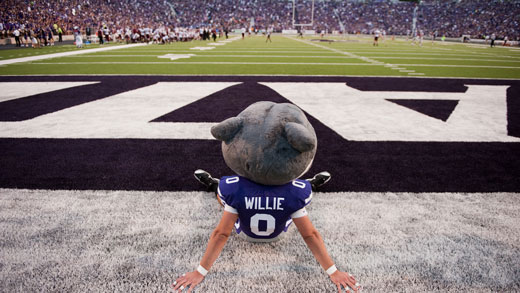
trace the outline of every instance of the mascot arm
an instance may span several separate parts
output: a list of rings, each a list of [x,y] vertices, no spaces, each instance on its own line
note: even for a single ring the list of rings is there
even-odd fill
[[[205,276],[213,264],[220,254],[228,239],[232,231],[234,224],[238,218],[238,214],[236,214],[225,211],[219,223],[211,235],[208,244],[206,251],[197,270],[184,274],[173,283],[173,288],[175,291],[190,287],[190,292],[200,283],[202,282]]]
[[[293,218],[293,221],[308,247],[311,251],[324,270],[326,270],[329,275],[331,280],[337,287],[339,292],[341,292],[341,286],[346,289],[351,288],[355,293],[361,288],[352,275],[335,269],[335,266],[327,251],[323,240],[320,234],[313,225],[308,216],[302,216],[304,217]],[[328,272],[334,267],[334,271]]]
[[[234,225],[238,218],[238,214],[232,213],[225,210],[219,223],[212,233],[209,240],[206,251],[200,263],[208,272],[211,267],[220,254],[228,239],[231,234]]]
[[[327,251],[323,240],[320,234],[317,230],[313,225],[308,216],[302,216],[304,217],[293,218],[293,221],[301,235],[308,247],[311,251],[324,270],[328,269],[328,268],[334,264]]]

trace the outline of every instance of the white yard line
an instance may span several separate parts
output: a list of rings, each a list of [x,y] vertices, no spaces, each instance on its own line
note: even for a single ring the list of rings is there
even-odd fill
[[[170,65],[183,64],[206,65],[213,64],[236,65],[325,65],[348,66],[364,66],[381,65],[379,64],[355,63],[311,63],[271,62],[175,62],[171,62],[166,61],[162,62],[42,62],[32,63],[30,64],[47,65],[70,65],[79,64],[83,65],[88,64],[132,64],[136,65],[147,64],[153,64]]]
[[[450,65],[428,64],[396,64],[374,63],[317,63],[275,62],[176,62],[178,61],[172,62],[164,61],[166,62],[40,62],[32,63],[30,64],[47,65],[72,65],[77,64],[81,65],[96,64],[123,64],[144,65],[148,64],[167,65],[185,64],[200,65],[212,65],[210,64],[221,65],[316,65],[321,66],[325,65],[340,66],[382,66],[397,70],[408,70],[403,66],[418,67],[452,67],[475,68],[485,68],[508,69],[520,69],[520,67],[502,66],[471,65]]]
[[[454,67],[473,68],[488,68],[507,69],[520,69],[520,67],[508,66],[497,66],[477,65],[452,65],[432,64],[397,64],[396,65],[402,66],[406,66],[433,67]]]
[[[421,52],[410,53],[396,52],[389,52],[385,51],[377,52],[362,52],[360,51],[359,53],[369,54],[372,58],[378,55],[402,55],[409,56],[407,55],[436,56],[470,56],[474,57],[483,56],[480,54],[470,53],[466,54],[448,53],[441,53]],[[508,56],[504,56],[506,57],[501,57],[504,58],[511,58]],[[514,57],[516,58],[520,58],[520,57]],[[476,56],[471,56],[474,55]]]
[[[347,52],[349,51],[344,51],[314,43],[302,40],[299,40],[295,38],[289,38],[306,44],[325,49],[331,51],[346,55],[352,58],[356,58],[362,60],[371,64],[372,65],[382,65],[384,66],[388,64],[377,60],[362,56],[357,55],[353,53]],[[406,70],[406,68],[400,68],[400,72],[407,73],[410,75],[416,71],[414,70],[409,70],[405,72],[401,70]],[[288,38],[290,37],[285,37]]]
[[[503,59],[505,60],[491,59],[477,59],[457,58],[445,58],[425,57],[402,57],[384,56],[380,56],[382,57],[376,56],[378,57],[373,57],[371,58],[382,59],[402,59],[423,60],[439,60],[460,61],[476,61],[497,62],[511,62],[520,63],[520,60],[511,60]]]
[[[213,58],[218,57],[246,58],[313,58],[334,59],[354,59],[347,56],[315,56],[293,55],[294,56],[288,55],[219,55],[193,54],[193,57],[204,57],[208,58],[209,57]],[[86,58],[107,57],[146,57],[155,58],[158,56],[162,56],[162,54],[157,55],[152,55],[93,55],[75,56],[71,56],[71,58]],[[392,57],[387,57],[390,58]]]
[[[516,58],[518,57],[508,56],[499,55],[495,54],[496,53],[501,53],[500,50],[494,50],[494,53],[492,53],[488,52],[476,52],[472,51],[468,52],[460,49],[446,48],[443,49],[443,50],[456,52],[463,53],[478,55],[485,56],[501,57],[506,58]]]
[[[0,61],[0,65],[5,65],[23,62],[28,62],[48,59],[75,55],[92,53],[106,51],[123,49],[124,48],[144,46],[148,44],[130,44],[128,45],[124,45],[107,47],[91,49],[84,49],[76,51],[72,51],[57,53],[49,54],[19,58],[12,59]]]
[[[92,74],[87,73],[83,74],[27,74],[15,75],[9,74],[0,76],[5,77],[19,77],[52,76],[60,77],[61,76],[72,76],[76,77],[93,76],[101,76],[99,77],[108,76],[155,76],[194,77],[203,77],[210,76],[208,77],[220,76],[235,77],[239,76],[256,77],[294,77],[294,74],[260,74],[256,73],[252,74],[209,74],[211,73],[203,74],[191,74],[187,73],[183,74],[143,74],[129,73],[131,74],[123,73],[113,74],[109,73],[97,74]],[[505,81],[516,80],[520,80],[520,78],[509,78],[503,77],[499,78],[485,77],[455,77],[433,76],[417,76],[409,75],[411,76],[389,75],[343,75],[331,74],[329,75],[325,74],[323,75],[312,74],[308,75],[295,75],[299,77],[367,77],[390,78],[410,78],[433,79],[443,80],[447,79],[460,80],[500,80]],[[33,64],[39,64],[38,62]]]
[[[336,54],[332,52],[330,53],[321,51],[313,50],[303,51],[305,50],[296,51],[292,50],[276,51],[263,51],[241,50],[219,50],[216,52],[220,53],[222,52],[229,53],[238,53],[242,52],[249,53],[267,53],[265,54],[274,53],[313,53],[332,54]],[[193,53],[193,50],[185,49],[180,49],[160,50],[156,50],[150,49],[152,50],[130,50],[124,51],[122,52],[137,53],[143,52],[146,53],[151,52],[164,53],[162,54],[171,53],[176,53],[180,52]]]

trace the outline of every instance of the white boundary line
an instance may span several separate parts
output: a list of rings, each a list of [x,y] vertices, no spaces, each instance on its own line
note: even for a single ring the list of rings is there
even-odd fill
[[[356,59],[348,56],[312,56],[292,55],[294,56],[286,55],[217,55],[195,54],[191,57],[216,58],[222,57],[233,58],[306,58],[329,59]],[[404,57],[382,56],[373,56],[370,58],[376,59],[380,59],[419,60],[435,60],[458,61],[471,61],[494,62],[520,63],[520,60],[494,59],[476,59],[454,58],[447,58],[425,57]],[[69,56],[72,58],[108,58],[112,57],[119,58],[130,57],[134,57],[155,58],[162,55],[117,55],[98,55],[76,56]],[[378,63],[377,60],[373,63]]]
[[[444,67],[451,68],[455,67],[468,68],[483,68],[506,69],[520,69],[520,67],[506,66],[469,65],[452,65],[430,64],[391,64],[379,62],[369,63],[312,63],[308,62],[304,63],[292,62],[179,62],[159,61],[157,62],[35,62],[30,64],[39,65],[73,65],[78,64],[78,65],[101,64],[110,64],[114,65],[119,64],[148,65],[152,64],[159,65],[177,65],[181,64],[183,65],[187,64],[196,65],[271,65],[306,65],[329,66],[382,66],[397,70],[408,70],[408,74],[416,71],[405,68],[405,66],[410,67]]]
[[[242,52],[249,53],[263,53],[267,54],[274,53],[313,53],[332,54],[336,54],[333,52],[326,52],[314,50],[309,50],[305,51],[299,50],[298,51],[292,50],[288,50],[266,51],[243,50],[242,50],[220,50],[216,51],[212,51],[211,53],[218,53],[222,52],[229,53],[238,53]],[[177,53],[181,52],[185,53],[189,52],[193,53],[193,50],[180,49],[160,50],[156,50],[150,49],[152,50],[130,50],[122,51],[122,53],[146,52],[161,53],[161,54],[172,53]],[[198,52],[203,53],[204,51]]]
[[[283,74],[36,74],[32,75],[0,75],[0,77],[42,77],[49,76],[58,77],[62,76],[73,77],[83,77],[126,76],[147,76],[151,77],[155,76],[168,77],[224,77],[228,78],[239,77],[295,77],[295,78],[318,77],[347,78],[351,77],[362,78],[410,78],[433,79],[449,79],[472,80],[508,81],[518,81],[520,78],[494,78],[472,77],[450,77],[428,76],[404,76],[382,75],[305,75]]]
[[[33,61],[49,59],[53,58],[69,56],[99,52],[105,51],[116,50],[126,48],[142,46],[148,45],[144,43],[142,44],[134,44],[115,46],[101,48],[89,49],[85,49],[77,51],[70,51],[66,52],[49,54],[33,56],[12,59],[0,61],[0,65],[6,65],[23,62],[29,62]]]
[[[218,57],[241,58],[313,58],[334,59],[355,59],[347,56],[308,56],[296,55],[292,56],[288,55],[217,55],[195,54],[191,57],[202,57],[206,58],[209,57],[213,58]],[[69,56],[72,58],[94,58],[98,57],[102,58],[115,57],[146,57],[155,58],[159,56],[165,56],[162,54],[157,55],[98,55],[76,56]],[[172,53],[168,53],[168,54],[176,55]],[[520,62],[519,60],[514,62]],[[178,54],[181,55],[186,55],[184,54]]]
[[[380,64],[352,63],[301,63],[293,62],[295,63],[287,62],[176,62],[163,61],[159,62],[36,62],[30,64],[47,65],[70,65],[79,64],[83,65],[92,64],[123,64],[146,65],[150,64],[165,65],[187,64],[200,65],[209,65],[213,64],[220,65],[317,65],[354,66],[367,66],[382,65]]]

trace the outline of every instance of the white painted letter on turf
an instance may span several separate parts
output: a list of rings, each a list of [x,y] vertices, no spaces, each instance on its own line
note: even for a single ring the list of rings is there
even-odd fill
[[[360,141],[427,141],[518,142],[519,138],[507,136],[507,112],[506,93],[508,86],[498,86],[466,85],[469,89],[464,93],[410,92],[382,91],[361,91],[348,86],[343,83],[261,83],[271,88],[335,131],[347,140]],[[386,99],[455,100],[460,101],[446,122],[431,117],[388,101]]]

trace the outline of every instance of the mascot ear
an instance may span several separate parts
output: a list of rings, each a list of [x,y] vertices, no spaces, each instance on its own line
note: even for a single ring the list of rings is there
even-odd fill
[[[211,134],[217,139],[221,141],[230,141],[238,132],[242,127],[243,123],[243,119],[239,117],[233,117],[225,120],[216,125],[211,128]]]
[[[302,125],[297,123],[292,122],[288,122],[285,126],[285,132],[287,136],[287,140],[292,147],[301,152],[305,152],[313,150],[316,146],[316,139],[312,133],[306,128]]]

